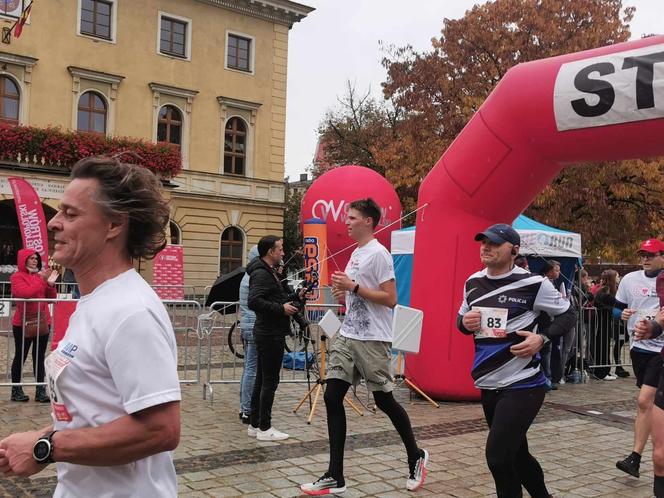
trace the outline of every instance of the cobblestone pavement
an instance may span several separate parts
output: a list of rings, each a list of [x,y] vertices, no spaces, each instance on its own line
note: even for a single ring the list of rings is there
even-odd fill
[[[328,452],[324,407],[319,405],[312,424],[306,425],[308,405],[295,415],[291,410],[306,391],[303,384],[283,384],[279,387],[273,414],[276,427],[291,434],[291,439],[280,443],[259,442],[249,438],[237,415],[238,384],[214,385],[214,403],[202,399],[202,385],[183,386],[182,438],[175,457],[181,497],[299,497],[298,484],[319,477],[327,468]],[[348,490],[344,496],[353,497],[375,496],[380,497],[432,496],[464,498],[494,496],[492,479],[484,461],[485,424],[479,403],[442,403],[438,410],[418,399],[411,400],[407,389],[399,388],[396,395],[407,409],[420,444],[430,451],[429,475],[424,487],[414,494],[405,491],[406,465],[405,450],[386,416],[368,411],[361,418],[347,408],[348,434],[345,468]],[[651,445],[646,448],[639,480],[615,470],[615,462],[631,452],[636,389],[632,377],[611,382],[594,381],[581,385],[566,385],[547,396],[545,405],[529,433],[530,449],[542,464],[549,488],[556,497],[652,497]],[[30,402],[23,404],[9,403],[9,389],[0,390],[0,421],[3,433],[36,429],[49,424],[49,407]],[[51,496],[56,483],[52,466],[31,479],[0,479],[0,496]],[[359,389],[357,398],[367,404],[367,393]],[[33,397],[34,387],[26,390]]]

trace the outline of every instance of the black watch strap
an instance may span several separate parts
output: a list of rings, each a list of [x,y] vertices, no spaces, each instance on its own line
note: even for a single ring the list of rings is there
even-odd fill
[[[360,284],[357,284],[354,288],[352,292],[355,294],[357,294],[359,290],[360,286]]]
[[[49,445],[49,453],[46,459],[41,462],[42,463],[55,463],[55,462],[53,458],[54,447],[53,440],[53,436],[57,431],[58,430],[54,430],[50,432],[41,437],[40,440],[47,440]]]

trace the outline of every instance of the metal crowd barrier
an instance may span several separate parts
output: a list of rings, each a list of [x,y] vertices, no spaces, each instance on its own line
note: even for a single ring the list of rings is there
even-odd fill
[[[71,314],[71,307],[59,306],[63,303],[75,304],[78,300],[68,299],[33,299],[1,298],[0,303],[0,337],[6,337],[4,341],[0,339],[0,368],[4,369],[4,374],[0,379],[0,387],[45,385],[44,381],[38,383],[34,365],[40,365],[51,350],[54,326],[69,318],[61,315]],[[201,305],[196,301],[162,301],[170,318],[174,330],[178,353],[178,371],[181,384],[199,384],[201,379],[202,337],[198,328],[198,318],[201,313]],[[35,352],[28,355],[20,370],[20,379],[18,383],[11,383],[11,367],[16,351],[12,322],[13,317],[18,303],[48,303],[51,316],[50,334],[36,337],[30,349]],[[25,347],[29,340],[25,338],[26,307],[24,307],[21,329],[20,343],[25,355]],[[44,350],[43,356],[37,353]],[[40,311],[37,320],[42,316]]]
[[[44,381],[38,381],[38,369],[43,373],[43,361],[50,351],[53,325],[58,317],[59,309],[56,305],[60,302],[70,300],[54,299],[29,299],[7,298],[3,297],[0,301],[0,337],[6,337],[5,341],[0,341],[0,361],[5,373],[0,380],[0,387],[27,386],[45,385]],[[37,336],[32,339],[25,338],[25,323],[27,319],[27,304],[37,304],[37,322],[39,323],[43,315],[41,311],[41,303],[47,303],[51,317],[50,326],[46,334]],[[19,361],[19,379],[17,383],[12,382],[11,369],[16,353],[16,344],[22,350],[25,361]],[[18,303],[25,303],[21,319],[21,335],[15,338],[12,322]],[[28,346],[30,351],[25,351]]]
[[[203,332],[206,342],[206,356],[205,363],[207,371],[203,391],[203,397],[213,402],[214,384],[240,384],[244,363],[243,346],[237,311],[238,302],[218,302],[211,303],[208,313],[199,316],[199,329]],[[293,324],[292,329],[293,335],[286,338],[287,351],[306,353],[302,355],[292,355],[289,361],[302,360],[310,368],[282,368],[280,383],[314,383],[318,377],[320,362],[320,330],[317,323],[329,309],[338,314],[342,307],[337,304],[307,304],[306,308],[307,318],[310,323],[307,332],[301,332],[298,326]]]
[[[583,308],[580,319],[584,332],[585,346],[582,350],[586,365],[591,375],[602,378],[613,369],[620,367],[626,368],[632,365],[629,353],[629,337],[624,320],[614,318],[610,310],[599,310],[595,308]]]
[[[78,288],[78,283],[56,282],[55,287],[58,294],[73,295]],[[0,299],[9,299],[12,297],[11,292],[11,283],[8,281],[0,281]]]

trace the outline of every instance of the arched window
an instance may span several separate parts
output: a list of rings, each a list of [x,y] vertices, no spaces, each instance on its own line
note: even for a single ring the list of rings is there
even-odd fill
[[[181,245],[181,231],[179,227],[172,219],[169,223],[170,237],[170,245]]]
[[[18,124],[19,120],[19,110],[20,96],[17,84],[10,78],[6,76],[0,76],[0,122],[11,124]]]
[[[161,142],[166,142],[174,144],[181,145],[182,131],[182,114],[178,108],[172,105],[164,105],[160,110],[158,118],[157,140]]]
[[[220,274],[226,274],[239,267],[242,266],[242,258],[244,241],[242,231],[235,227],[227,227],[222,233],[220,247]]]
[[[224,173],[228,174],[241,175],[245,175],[246,143],[246,126],[243,120],[237,117],[233,117],[227,121],[225,131],[224,156]]]
[[[77,129],[80,131],[93,132],[106,134],[107,108],[106,102],[100,95],[92,91],[87,91],[80,96],[78,107]]]

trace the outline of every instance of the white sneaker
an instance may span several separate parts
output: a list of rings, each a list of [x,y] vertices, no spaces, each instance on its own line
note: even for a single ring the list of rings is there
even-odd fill
[[[566,382],[564,378],[561,378],[561,380],[559,382],[560,385],[562,385],[566,384]]]
[[[612,374],[607,374],[602,380],[608,381],[612,381],[617,379],[617,376],[616,376]]]
[[[267,431],[263,431],[258,428],[256,436],[258,440],[263,441],[279,441],[284,440],[289,438],[288,434],[278,431],[274,427],[270,427]]]
[[[257,437],[257,433],[259,432],[259,429],[249,425],[247,429],[247,435],[250,437]]]
[[[427,471],[426,467],[429,459],[429,454],[427,450],[421,450],[421,455],[415,463],[414,467],[410,471],[410,475],[407,480],[406,487],[408,491],[417,491],[423,484],[427,475]]]

